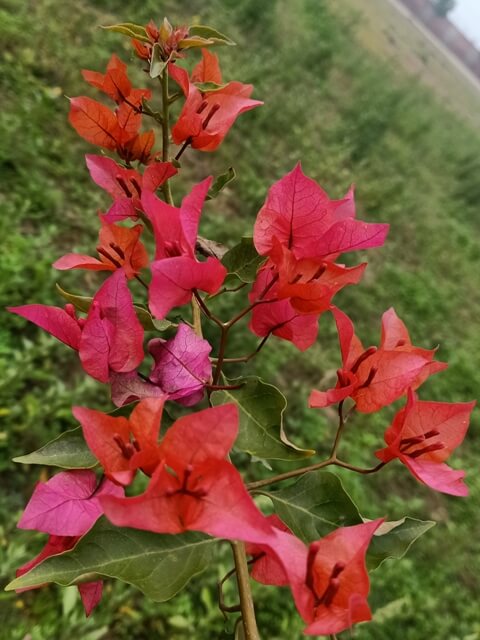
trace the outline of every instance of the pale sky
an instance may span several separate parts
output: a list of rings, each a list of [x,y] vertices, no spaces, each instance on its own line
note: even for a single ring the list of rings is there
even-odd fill
[[[480,48],[480,0],[457,0],[457,5],[454,11],[449,14],[449,19],[456,24],[456,26],[464,32],[464,34]]]

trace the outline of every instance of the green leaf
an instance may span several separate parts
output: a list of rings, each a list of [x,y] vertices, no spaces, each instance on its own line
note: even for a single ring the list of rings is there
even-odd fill
[[[214,181],[208,192],[207,197],[208,200],[216,198],[220,192],[225,186],[236,178],[236,174],[233,167],[229,167],[225,173],[219,175]]]
[[[307,544],[319,539],[340,526],[352,526],[368,521],[361,516],[356,506],[344,488],[339,478],[332,473],[323,471],[314,471],[305,474],[291,486],[273,492],[259,491],[271,499],[276,513],[294,533]],[[387,559],[399,559],[403,557],[414,542],[436,523],[429,521],[423,521],[407,517],[397,521],[384,522],[373,536],[367,552],[367,566],[370,571],[376,569]]]
[[[155,78],[161,75],[171,59],[171,55],[165,61],[162,57],[162,49],[159,43],[155,43],[153,46],[150,65],[150,69],[149,74],[151,78]]]
[[[234,274],[243,282],[254,282],[256,274],[261,264],[265,261],[265,257],[259,255],[254,246],[252,237],[243,237],[240,242],[227,252],[223,257],[222,262],[230,274]]]
[[[375,534],[369,546],[367,557],[367,566],[369,570],[373,570],[377,568],[387,559],[399,559],[404,556],[415,541],[435,525],[434,521],[424,521],[408,517],[405,517],[397,521],[384,522],[379,528]]]
[[[148,35],[145,28],[143,26],[132,23],[121,23],[113,25],[101,26],[102,29],[119,33],[126,36],[131,37],[144,42],[150,42]]]
[[[14,458],[14,462],[25,464],[34,464],[59,467],[66,469],[86,469],[94,467],[98,462],[91,452],[84,440],[81,427],[79,427],[63,433],[59,436],[32,453]]]
[[[73,550],[49,558],[27,573],[8,584],[6,590],[35,587],[51,581],[64,586],[105,577],[115,578],[135,586],[154,601],[162,602],[171,598],[183,588],[192,577],[200,573],[209,565],[214,544],[216,540],[199,533],[192,532],[176,535],[164,535],[133,529],[113,527],[104,517],[79,542]]]
[[[199,89],[199,91],[203,93],[210,92],[210,93],[221,90],[222,89],[227,85],[225,84],[219,84],[212,82],[194,82],[195,86]],[[232,170],[234,169],[229,169]]]
[[[189,36],[199,36],[206,39],[213,41],[214,44],[219,45],[225,45],[232,46],[236,44],[236,43],[225,35],[213,28],[205,25],[192,25],[189,30]]]
[[[93,299],[92,297],[82,296],[72,294],[62,289],[58,283],[56,283],[56,288],[58,292],[67,302],[72,304],[77,310],[83,313],[88,313],[91,304]]]
[[[336,528],[361,523],[362,520],[357,508],[345,490],[339,478],[331,472],[313,471],[302,476],[292,485],[280,490],[269,492],[261,491],[262,495],[268,496],[272,501],[275,511],[280,518],[292,531],[295,535],[308,544],[326,535]]]
[[[238,406],[240,417],[240,423],[239,434],[235,444],[235,448],[248,453],[258,458],[288,460],[296,460],[311,456],[316,452],[298,448],[287,439],[283,429],[283,414],[287,404],[285,396],[275,387],[255,377],[230,380],[228,384],[234,385],[244,383],[240,389],[216,391],[211,395],[212,404],[218,405],[233,401]]]
[[[178,50],[183,50],[193,48],[213,46],[216,43],[212,40],[203,38],[199,36],[195,36],[193,37],[189,37],[179,41],[178,46]]]
[[[158,320],[153,318],[148,310],[140,305],[133,304],[135,311],[140,322],[145,330],[162,332],[178,325],[167,320]],[[83,313],[88,313],[91,304],[94,298],[90,297],[82,296],[70,293],[62,289],[58,283],[56,285],[57,290],[61,296],[75,307],[79,311]]]

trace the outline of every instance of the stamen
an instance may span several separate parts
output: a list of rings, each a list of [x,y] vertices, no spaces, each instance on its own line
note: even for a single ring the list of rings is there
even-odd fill
[[[135,177],[131,177],[130,180],[131,185],[134,187],[137,192],[139,198],[140,197],[141,197],[142,190],[140,185],[136,179]]]
[[[128,460],[133,456],[135,452],[135,448],[129,443],[125,443],[121,436],[116,433],[112,436],[115,443],[116,443],[122,454],[124,458]]]
[[[208,103],[205,99],[200,105],[196,112],[197,114],[201,114],[205,109],[207,107]]]
[[[370,347],[359,356],[351,368],[351,373],[356,373],[359,367],[369,356],[373,354],[377,351],[377,347]]]
[[[435,429],[415,437],[405,438],[400,441],[400,451],[404,452],[405,451],[412,446],[423,442],[426,440],[439,435],[441,433]]]
[[[133,195],[129,188],[128,187],[126,182],[122,176],[121,175],[117,175],[115,179],[119,185],[125,193],[129,199]]]
[[[446,445],[442,442],[438,442],[408,454],[410,458],[416,458],[424,454],[440,450],[445,448]]]
[[[122,267],[121,263],[108,252],[107,250],[100,246],[96,247],[97,252],[107,258],[115,267],[120,268]]]
[[[376,375],[378,370],[376,367],[372,367],[367,378],[363,384],[358,387],[358,389],[361,389],[369,386],[373,380]]]
[[[332,602],[334,597],[338,591],[340,586],[340,579],[337,577],[346,569],[346,564],[343,562],[337,562],[334,566],[331,574],[329,580],[328,584],[324,592],[321,597],[317,601],[316,606],[322,605],[329,606]]]
[[[309,282],[311,282],[317,279],[324,273],[326,269],[326,265],[321,265],[310,279]]]
[[[337,377],[339,382],[342,388],[343,387],[348,386],[349,382],[347,377],[342,369],[338,369],[337,372]]]
[[[400,340],[399,340],[395,346],[395,348],[398,347],[405,346],[407,342],[405,341],[407,340],[402,339]]]
[[[307,561],[306,585],[314,594],[315,592],[313,580],[313,564],[316,556],[321,545],[319,541],[311,543],[308,550]]]
[[[125,254],[119,245],[113,242],[112,241],[109,245],[118,255],[123,261],[125,258]]]
[[[85,325],[86,321],[86,318],[77,318],[77,322],[80,328],[83,329]]]
[[[299,282],[303,276],[304,275],[300,273],[296,275],[290,283],[291,284],[295,284]]]
[[[211,108],[207,116],[203,122],[202,127],[205,130],[215,113],[220,109],[220,105],[216,102]]]

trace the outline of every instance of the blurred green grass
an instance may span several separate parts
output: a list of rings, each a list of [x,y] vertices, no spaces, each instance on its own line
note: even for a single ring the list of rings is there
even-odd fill
[[[3,306],[30,302],[59,303],[53,287],[59,276],[49,266],[60,255],[73,249],[91,252],[96,234],[96,211],[108,202],[89,180],[81,155],[92,150],[67,124],[68,104],[64,96],[88,93],[80,77],[80,68],[103,69],[113,50],[127,61],[132,57],[126,40],[99,30],[96,25],[128,20],[141,23],[165,15],[181,23],[197,17],[233,37],[240,46],[220,51],[225,77],[254,83],[256,95],[266,106],[242,116],[217,155],[186,154],[186,170],[177,188],[177,198],[195,180],[234,164],[239,177],[226,193],[206,207],[202,232],[226,243],[249,231],[269,185],[301,159],[305,172],[319,181],[333,197],[340,197],[355,181],[360,217],[392,224],[386,247],[368,253],[369,268],[362,284],[338,295],[338,304],[350,313],[365,344],[377,342],[381,312],[392,304],[408,325],[415,343],[426,347],[441,344],[439,358],[450,362],[450,369],[428,382],[420,394],[425,399],[460,401],[474,398],[480,386],[478,318],[480,314],[479,132],[450,111],[420,80],[373,56],[355,36],[359,17],[325,0],[190,0],[136,3],[130,0],[36,1],[0,0],[0,75],[2,106],[0,111],[1,233],[2,243],[0,298]],[[357,629],[358,639],[473,640],[480,637],[477,599],[480,588],[480,480],[476,472],[480,458],[477,449],[479,420],[476,414],[466,443],[455,458],[455,466],[466,468],[472,497],[463,501],[428,492],[395,464],[379,477],[365,479],[343,474],[344,482],[366,516],[433,518],[440,523],[402,561],[385,565],[372,578],[373,623]],[[3,490],[0,501],[0,572],[5,583],[13,576],[16,567],[35,554],[42,541],[15,529],[15,524],[41,470],[12,465],[10,458],[35,448],[72,425],[71,404],[108,405],[107,389],[83,377],[73,354],[33,327],[4,313],[0,329],[0,470]],[[73,590],[50,588],[20,596],[0,593],[0,639],[65,640],[77,632],[85,640],[158,637],[172,640],[230,638],[216,607],[215,581],[222,571],[214,567],[171,602],[157,606],[123,585],[109,585],[106,598],[91,620],[85,621]],[[277,383],[289,398],[288,429],[292,439],[327,450],[333,430],[329,415],[306,410],[308,391],[337,366],[339,356],[331,320],[323,317],[318,344],[301,357],[290,345],[271,340],[255,366],[258,374]],[[301,626],[287,592],[257,587],[259,626],[270,639],[299,638]],[[369,464],[392,412],[358,419],[347,436],[343,451],[355,462]],[[79,273],[62,274],[61,282],[69,291],[93,291],[99,280]],[[239,331],[231,345],[232,353],[242,353],[254,338]],[[231,560],[219,554],[225,571]]]

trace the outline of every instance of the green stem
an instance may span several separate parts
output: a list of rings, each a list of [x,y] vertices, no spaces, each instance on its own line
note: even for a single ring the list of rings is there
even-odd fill
[[[168,72],[166,67],[161,75],[162,97],[162,161],[167,162],[169,158],[169,105],[168,82]],[[173,201],[169,179],[163,184],[163,191],[165,200],[168,204],[173,205]]]
[[[255,613],[250,583],[250,579],[244,542],[232,542],[232,549],[234,558],[237,581],[240,600],[240,605],[242,616],[242,623],[246,640],[260,640],[256,622]]]

